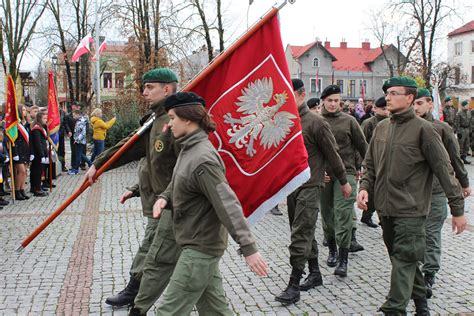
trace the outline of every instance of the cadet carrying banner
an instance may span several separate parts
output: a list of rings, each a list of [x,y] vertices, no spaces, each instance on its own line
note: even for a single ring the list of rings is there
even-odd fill
[[[309,179],[310,175],[307,159],[307,153],[303,141],[296,103],[294,98],[290,75],[281,39],[277,9],[273,9],[251,30],[210,64],[207,68],[183,89],[195,92],[206,100],[207,108],[216,124],[216,131],[208,137],[217,149],[225,163],[227,179],[242,205],[244,212],[250,223],[254,223],[270,209],[283,200],[293,191]]]
[[[48,105],[47,120],[48,136],[50,143],[54,146],[56,151],[58,149],[59,137],[60,119],[59,106],[57,98],[54,79],[52,70],[48,74]]]

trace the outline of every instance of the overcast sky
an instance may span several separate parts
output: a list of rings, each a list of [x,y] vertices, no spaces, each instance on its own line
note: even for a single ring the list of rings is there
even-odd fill
[[[287,4],[280,12],[280,19],[283,44],[302,45],[308,44],[318,38],[322,41],[329,40],[332,45],[338,46],[343,37],[348,43],[348,47],[360,47],[362,41],[369,39],[374,47],[378,45],[370,29],[370,12],[378,9],[387,1],[379,0],[296,0],[294,4]],[[248,0],[222,0],[226,25],[226,38],[230,38],[227,46],[240,35],[244,33],[248,24],[252,25],[257,20],[276,3],[280,3],[284,1],[270,0],[255,0],[250,7]],[[444,0],[444,3],[448,3],[456,8],[457,16],[453,17],[439,33],[444,40],[439,42],[436,48],[438,57],[445,59],[446,51],[446,36],[448,32],[474,19],[474,0]],[[37,53],[26,56],[21,69],[36,69],[40,57]],[[107,32],[101,32],[110,40],[126,40],[126,36],[121,34],[117,31],[108,30]]]

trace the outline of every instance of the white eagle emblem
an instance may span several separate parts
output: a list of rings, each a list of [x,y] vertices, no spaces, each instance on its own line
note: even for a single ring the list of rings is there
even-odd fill
[[[238,107],[237,111],[245,114],[239,118],[233,118],[229,112],[224,115],[224,123],[231,125],[227,132],[230,137],[230,143],[234,144],[238,149],[245,147],[247,156],[253,157],[256,153],[254,146],[254,142],[259,139],[262,146],[266,149],[278,146],[290,132],[295,123],[291,120],[298,118],[290,112],[282,111],[278,112],[280,108],[284,105],[288,97],[286,92],[273,95],[273,84],[272,79],[266,77],[249,83],[242,91],[242,96],[238,97],[239,102],[235,102]],[[272,95],[276,104],[269,106],[263,106],[271,101]]]

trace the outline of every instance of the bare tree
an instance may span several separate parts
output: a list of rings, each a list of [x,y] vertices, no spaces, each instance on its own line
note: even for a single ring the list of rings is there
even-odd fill
[[[39,20],[45,11],[47,5],[47,1],[33,0],[1,0],[1,7],[3,15],[3,19],[1,21],[8,53],[9,65],[8,70],[15,81],[17,79],[21,62],[25,53],[28,48],[35,33],[37,24]],[[3,48],[0,53],[3,60],[6,60]]]

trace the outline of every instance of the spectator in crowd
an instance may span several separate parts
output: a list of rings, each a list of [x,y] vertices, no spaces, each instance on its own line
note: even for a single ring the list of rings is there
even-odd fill
[[[364,108],[365,108],[364,104],[364,100],[361,98],[359,98],[355,108],[355,116],[359,123],[361,122],[362,117],[366,114]]]
[[[73,112],[77,110],[80,110],[80,106],[77,104],[72,104],[71,107],[71,112],[67,115],[65,120],[66,124],[65,129],[66,127],[66,133],[70,140],[71,156],[71,168],[74,169],[75,161],[77,155],[76,154],[75,149],[76,151],[76,146],[74,146],[74,133],[75,129],[76,121],[74,118]]]
[[[26,108],[24,104],[18,104],[18,112],[20,120],[18,127],[18,136],[12,148],[12,152],[14,168],[15,190],[15,200],[26,200],[30,198],[25,192],[27,172],[27,165],[29,164],[33,157],[31,157],[29,144],[30,140],[30,136],[28,131],[23,124],[26,123],[26,118],[27,112]]]
[[[115,124],[116,119],[115,117],[111,119],[106,122],[102,119],[103,114],[101,108],[95,108],[91,114],[91,124],[93,128],[93,134],[94,146],[93,153],[91,157],[92,163],[95,159],[95,157],[102,153],[104,150],[105,141],[107,130],[111,128]]]
[[[360,123],[361,123],[367,119],[371,118],[374,114],[372,110],[373,110],[373,106],[372,102],[368,102],[368,103],[365,107],[364,112],[365,110],[365,115],[361,118]]]
[[[73,113],[73,117],[76,122],[74,132],[74,143],[76,156],[74,160],[74,164],[72,169],[67,173],[71,175],[75,175],[79,173],[79,167],[82,161],[85,161],[88,165],[90,167],[92,163],[84,153],[86,145],[86,139],[87,127],[89,123],[87,116],[81,114],[80,110],[74,110]]]
[[[32,126],[31,131],[31,139],[30,144],[34,158],[31,163],[30,174],[30,181],[31,191],[35,197],[36,196],[43,197],[48,195],[48,193],[42,190],[41,183],[42,174],[44,169],[43,165],[49,163],[48,155],[47,140],[47,133],[45,128],[47,123],[47,117],[44,113],[38,112],[36,115],[35,120]]]
[[[65,137],[68,133],[68,127],[66,123],[66,113],[63,107],[60,107],[60,126],[59,131],[58,152],[58,158],[61,164],[62,169],[63,173],[68,171],[66,167],[65,156],[66,158],[65,149]]]

